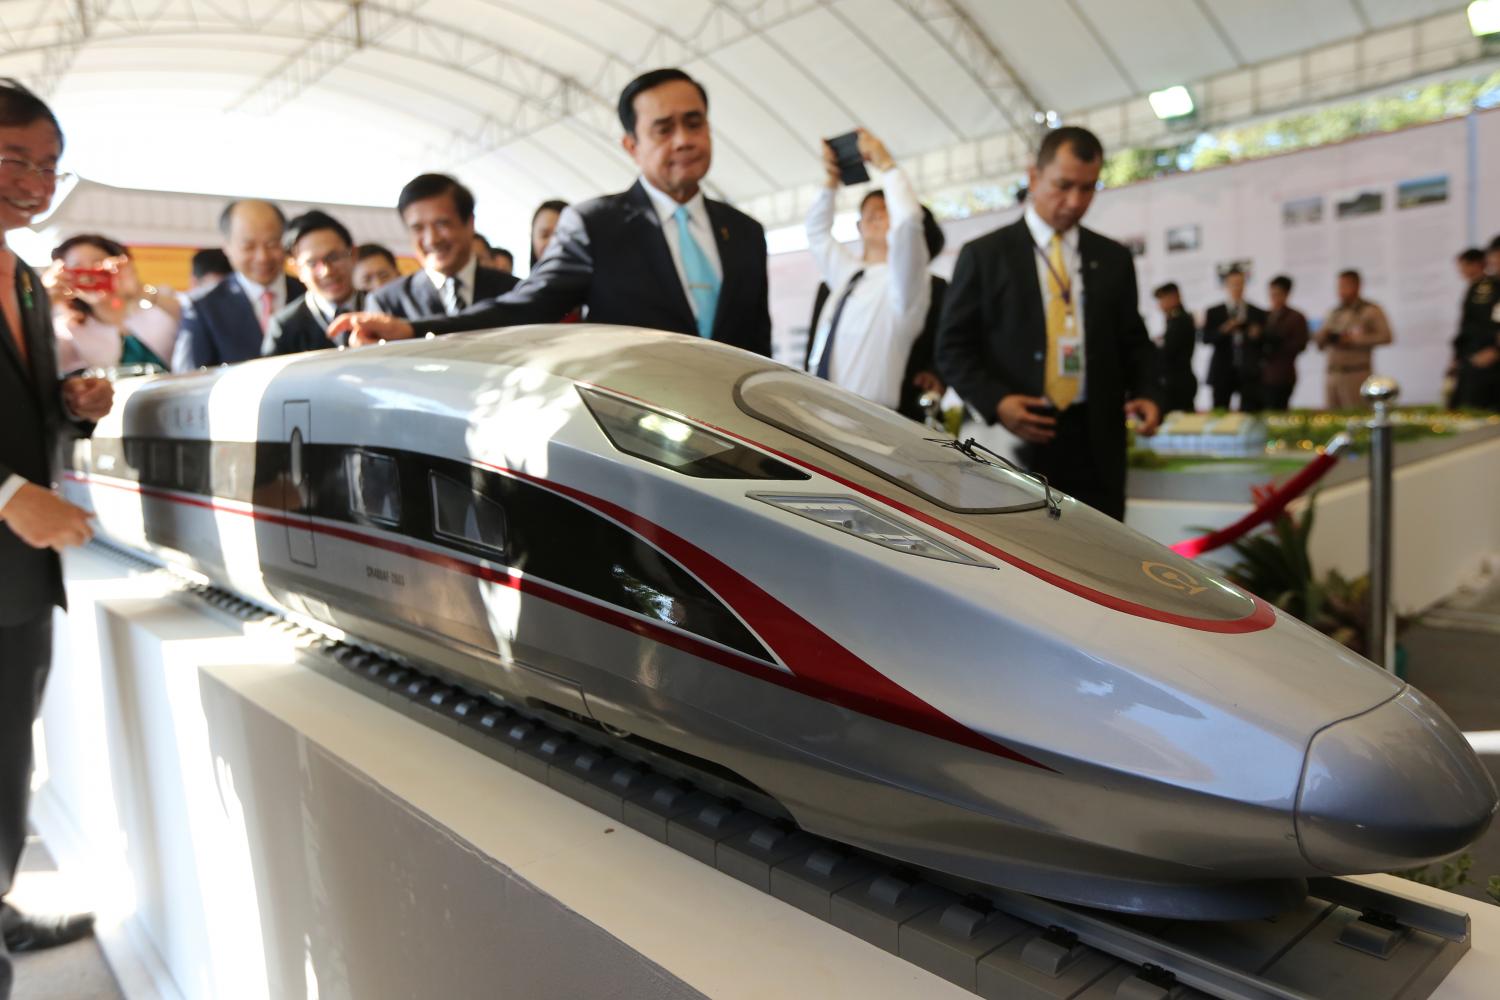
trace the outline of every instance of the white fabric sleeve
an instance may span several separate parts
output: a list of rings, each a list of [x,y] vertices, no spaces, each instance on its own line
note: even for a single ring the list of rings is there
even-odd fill
[[[823,280],[835,294],[862,265],[861,260],[832,237],[836,191],[824,186],[816,197],[806,220],[806,232],[809,248]]]
[[[930,282],[927,271],[930,263],[925,240],[921,205],[908,179],[899,167],[893,166],[881,175],[889,221],[887,237],[890,278],[888,286],[892,306],[898,316],[907,316],[920,302],[924,315],[930,298]]]
[[[0,514],[17,492],[24,486],[28,484],[28,480],[18,474],[11,474],[0,486]]]

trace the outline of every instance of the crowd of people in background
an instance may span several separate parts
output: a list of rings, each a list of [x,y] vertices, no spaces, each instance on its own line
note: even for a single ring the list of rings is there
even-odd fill
[[[1165,391],[1169,409],[1193,411],[1200,383],[1192,366],[1197,343],[1213,347],[1205,382],[1211,387],[1213,408],[1249,412],[1286,410],[1297,381],[1297,358],[1310,345],[1325,353],[1325,407],[1332,410],[1361,409],[1360,385],[1373,373],[1373,350],[1394,340],[1391,325],[1382,307],[1363,296],[1361,273],[1350,268],[1337,275],[1337,303],[1313,333],[1307,317],[1288,303],[1295,283],[1291,277],[1279,274],[1267,284],[1267,309],[1248,302],[1245,292],[1246,274],[1236,265],[1220,277],[1226,300],[1207,309],[1200,326],[1184,304],[1178,284],[1168,281],[1153,292],[1165,320],[1162,348]],[[1445,403],[1449,408],[1500,411],[1500,245],[1500,235],[1485,250],[1470,248],[1457,255],[1457,267],[1465,286],[1458,329],[1448,364]]]

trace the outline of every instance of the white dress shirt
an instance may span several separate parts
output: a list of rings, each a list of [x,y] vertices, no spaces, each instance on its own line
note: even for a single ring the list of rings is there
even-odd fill
[[[641,183],[655,209],[686,299],[696,318],[697,306],[690,292],[680,248],[678,223],[674,215],[682,204],[688,209],[688,229],[708,260],[715,273],[722,281],[723,271],[711,220],[708,214],[705,197],[701,189],[686,203],[681,203],[657,189],[642,176]]]
[[[1071,288],[1075,335],[1079,338],[1079,351],[1080,365],[1078,387],[1075,403],[1082,403],[1085,398],[1087,368],[1084,337],[1085,289],[1082,274],[1079,227],[1075,225],[1062,234],[1062,255],[1067,271],[1066,282]],[[1024,211],[1024,219],[1035,245],[1041,252],[1033,250],[1045,313],[1051,302],[1049,283],[1051,272],[1049,260],[1051,242],[1054,231],[1035,211],[1033,205],[1028,202]]]
[[[889,218],[887,263],[869,264],[831,237],[836,191],[825,187],[816,198],[805,224],[810,250],[830,293],[819,318],[809,359],[809,371],[816,371],[827,345],[833,317],[855,274],[864,272],[844,305],[828,368],[829,380],[874,402],[893,408],[899,404],[905,370],[913,344],[921,334],[931,299],[930,262],[924,236],[922,210],[911,184],[898,167],[879,174]]]
[[[269,288],[255,282],[239,272],[235,272],[233,276],[239,283],[249,299],[253,311],[259,320],[260,317],[261,301],[262,294]],[[286,282],[284,277],[278,276],[269,287],[272,297],[269,315],[273,316],[286,306]]]
[[[477,256],[471,254],[468,261],[456,276],[461,282],[461,293],[464,301],[457,311],[461,311],[468,306],[474,304],[475,298],[475,285],[477,270],[479,265]],[[448,280],[448,276],[438,271],[424,268],[424,272],[436,287],[441,297],[444,287]],[[448,302],[444,301],[446,307]]]

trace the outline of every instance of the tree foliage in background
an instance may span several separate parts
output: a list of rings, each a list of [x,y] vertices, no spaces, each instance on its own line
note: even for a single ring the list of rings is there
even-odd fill
[[[1204,132],[1176,145],[1120,151],[1109,158],[1100,177],[1107,188],[1164,175],[1259,158],[1466,115],[1475,109],[1500,105],[1500,70],[1483,78],[1432,83],[1387,96],[1360,99],[1252,124]]]

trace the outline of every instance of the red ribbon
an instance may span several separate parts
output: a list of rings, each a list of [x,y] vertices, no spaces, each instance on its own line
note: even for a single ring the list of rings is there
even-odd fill
[[[1280,487],[1265,497],[1260,504],[1239,520],[1228,526],[1200,537],[1180,542],[1170,547],[1176,554],[1191,558],[1233,542],[1255,528],[1280,516],[1289,504],[1324,476],[1338,461],[1337,449],[1331,448],[1322,453]]]

